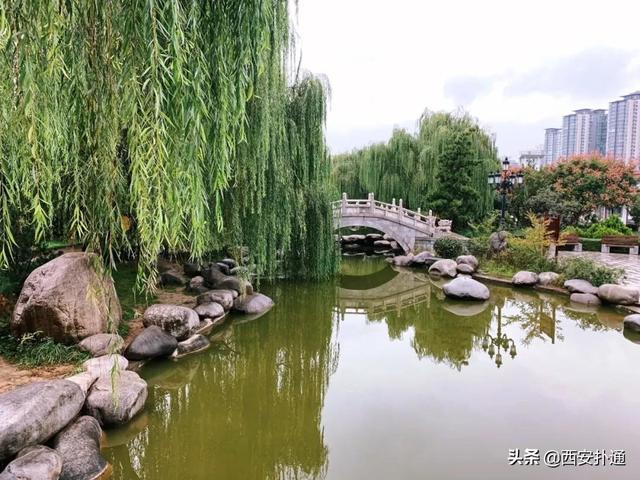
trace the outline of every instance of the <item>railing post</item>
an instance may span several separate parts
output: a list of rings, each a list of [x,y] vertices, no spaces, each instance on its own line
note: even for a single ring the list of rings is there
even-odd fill
[[[398,217],[400,217],[400,219],[403,215],[403,200],[401,199],[399,199],[398,213]]]
[[[375,210],[375,205],[374,192],[373,194],[372,192],[368,194],[369,210],[372,213],[372,215]]]
[[[343,209],[346,208],[347,202],[347,194],[348,193],[344,192],[342,194],[342,207]]]

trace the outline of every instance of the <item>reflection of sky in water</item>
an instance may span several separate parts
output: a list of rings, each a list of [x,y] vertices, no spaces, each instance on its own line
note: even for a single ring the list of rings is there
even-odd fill
[[[116,470],[115,478],[154,478],[161,473],[189,478],[470,479],[597,479],[638,478],[640,430],[635,416],[640,406],[639,377],[640,346],[624,338],[619,328],[622,316],[611,309],[570,311],[565,298],[493,287],[491,300],[485,304],[451,302],[443,298],[440,282],[433,282],[423,273],[412,271],[385,272],[386,266],[354,263],[348,266],[349,281],[326,286],[281,283],[262,288],[276,300],[276,307],[260,319],[231,327],[220,346],[182,361],[151,364],[144,373],[152,389],[145,419],[119,437],[111,436],[117,446],[105,451]],[[627,449],[627,467],[561,468],[507,466],[509,448],[570,449]],[[514,359],[505,351],[500,369],[481,345],[485,334],[497,335],[499,311],[501,332],[514,341],[518,352]],[[362,285],[373,288],[358,289],[357,275],[365,276]],[[389,278],[386,288],[379,280]]]

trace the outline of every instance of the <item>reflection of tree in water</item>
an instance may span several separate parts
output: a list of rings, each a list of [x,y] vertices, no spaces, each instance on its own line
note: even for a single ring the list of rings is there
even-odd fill
[[[400,338],[404,332],[413,327],[414,334],[411,344],[419,358],[428,357],[439,363],[444,363],[459,370],[467,363],[471,353],[480,343],[491,322],[491,310],[480,304],[474,304],[480,307],[478,313],[471,312],[468,317],[465,310],[474,306],[469,302],[464,303],[440,299],[436,293],[437,289],[430,285],[425,285],[430,292],[430,301],[396,312],[390,312],[375,320],[384,320],[387,324],[390,338]],[[451,312],[460,311],[464,315],[457,315]]]
[[[225,347],[215,348],[212,352],[186,358],[176,365],[166,367],[170,373],[172,367],[185,370],[185,385],[174,386],[175,377],[170,374],[159,380],[152,374],[149,399],[147,405],[151,420],[148,427],[125,445],[106,451],[117,472],[130,472],[122,478],[180,478],[263,479],[322,478],[327,473],[328,453],[321,427],[321,411],[330,376],[337,366],[338,348],[332,333],[335,285],[315,285],[311,286],[286,284],[269,290],[276,301],[276,307],[264,317],[251,322],[232,326],[233,332]],[[195,365],[193,373],[189,369],[189,365]]]
[[[563,341],[564,337],[560,323],[557,318],[558,314],[558,304],[555,298],[545,298],[533,292],[503,288],[498,288],[493,291],[497,302],[503,308],[508,310],[508,314],[502,313],[503,325],[518,325],[525,333],[520,342],[527,346],[534,340],[545,342],[550,339],[553,343],[557,340]]]

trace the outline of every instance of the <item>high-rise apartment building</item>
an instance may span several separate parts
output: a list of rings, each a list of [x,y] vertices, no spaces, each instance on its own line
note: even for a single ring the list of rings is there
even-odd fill
[[[549,165],[556,161],[561,156],[562,142],[562,128],[547,128],[545,131],[544,156],[543,161],[543,165]]]
[[[610,103],[609,108],[609,115],[607,133],[606,153],[613,157],[627,161],[632,160],[640,160],[640,91],[623,96],[622,99]]]
[[[594,110],[590,109],[580,109],[569,115],[563,117],[561,156],[568,157],[572,155],[592,153],[596,152],[604,154],[606,147],[607,125],[607,115],[605,110],[601,109]]]

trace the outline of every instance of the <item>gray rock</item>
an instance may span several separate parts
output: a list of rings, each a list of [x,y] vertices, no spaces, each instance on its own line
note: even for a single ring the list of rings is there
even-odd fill
[[[213,289],[230,289],[240,293],[244,292],[244,284],[238,277],[226,275],[220,271],[218,267],[214,265],[203,271],[203,276],[205,281],[205,285]]]
[[[471,265],[464,263],[460,263],[462,264],[458,264],[456,268],[459,273],[470,275],[474,273],[475,271],[474,267]]]
[[[98,357],[112,353],[121,353],[124,347],[124,342],[120,335],[113,333],[101,333],[86,338],[79,343],[78,346],[81,350],[88,352],[94,357]]]
[[[100,452],[100,445],[102,430],[97,420],[90,416],[81,416],[57,435],[54,440],[53,446],[62,459],[62,469],[61,480],[80,480],[104,478],[110,468],[109,464],[102,456]]]
[[[156,325],[179,340],[188,338],[191,334],[198,326],[200,322],[199,318],[196,312],[189,308],[181,306],[165,304],[154,304],[146,309],[143,316],[143,323],[145,327]]]
[[[224,308],[220,304],[216,302],[210,302],[198,305],[195,309],[195,311],[201,319],[207,318],[214,319],[223,316],[225,312]]]
[[[45,336],[66,344],[72,344],[92,335],[109,331],[108,327],[117,328],[122,316],[119,301],[111,278],[96,271],[94,266],[99,260],[97,256],[80,252],[75,252],[62,255],[37,268],[30,274],[25,282],[13,313],[10,324],[12,332],[18,336],[39,331]]]
[[[498,253],[503,251],[507,248],[508,240],[508,233],[505,231],[499,231],[491,234],[489,238],[489,246],[492,253]]]
[[[180,358],[187,355],[203,351],[209,347],[210,343],[208,339],[202,335],[197,334],[184,341],[179,343],[176,350],[172,356],[175,358]]]
[[[366,240],[370,243],[374,243],[372,242],[383,240],[383,236],[382,234],[370,233],[366,235]]]
[[[594,286],[589,282],[585,280],[579,279],[571,279],[564,282],[564,287],[571,293],[584,293],[596,295],[598,294],[598,288]]]
[[[81,389],[76,383],[66,380],[50,380],[52,381],[36,382],[25,385],[0,395],[0,461],[7,460],[27,446],[43,443],[69,423],[80,411],[84,402],[85,398]]]
[[[186,285],[188,282],[187,278],[181,273],[175,270],[167,270],[169,271],[162,272],[160,276],[160,281],[161,285],[168,286],[172,285],[181,286]]]
[[[631,330],[635,332],[640,332],[640,314],[630,314],[632,315],[625,316],[623,322],[624,328],[627,329]]]
[[[455,277],[457,274],[457,265],[455,261],[450,259],[441,259],[432,264],[429,269],[429,273],[431,273],[442,276]]]
[[[459,265],[468,265],[472,267],[474,272],[478,267],[479,266],[479,262],[475,256],[471,255],[461,255],[456,258],[456,263]]]
[[[532,286],[537,284],[539,279],[537,274],[533,272],[527,271],[518,271],[512,278],[512,284],[515,286]]]
[[[538,275],[539,284],[541,285],[548,286],[555,285],[558,281],[560,277],[560,275],[554,272],[543,272]]]
[[[224,258],[219,262],[227,265],[229,269],[232,269],[238,267],[238,264],[236,260],[232,258]]]
[[[436,262],[435,261],[439,260],[431,254],[431,253],[427,251],[423,251],[413,256],[412,261],[412,265],[423,265],[427,264],[430,265]]]
[[[205,285],[203,276],[194,276],[190,281],[187,287],[187,291],[198,294],[204,293],[209,289]]]
[[[632,305],[638,303],[640,294],[637,288],[613,284],[603,284],[598,289],[598,295],[602,301],[613,304]]]
[[[488,300],[490,296],[490,291],[485,285],[469,277],[458,277],[443,286],[443,291],[447,297],[459,299],[479,300],[481,301]]]
[[[89,359],[82,364],[83,368],[90,374],[97,378],[103,375],[108,375],[112,372],[114,368],[118,370],[125,370],[128,366],[128,360],[119,354],[114,354],[112,355],[106,355]]]
[[[258,294],[239,296],[234,302],[234,310],[247,314],[260,314],[272,308],[274,304],[273,300],[265,295],[258,293]]]
[[[61,474],[63,461],[60,455],[54,450],[42,445],[36,445],[27,447],[21,450],[13,461],[6,466],[5,470],[0,475],[0,480],[57,480]]]
[[[116,376],[104,375],[99,377],[90,390],[85,403],[85,411],[99,421],[101,425],[117,425],[126,423],[134,417],[144,406],[147,396],[147,384],[137,373],[127,370],[120,370]]]
[[[574,293],[570,295],[570,301],[576,303],[596,306],[601,304],[600,299],[596,295],[588,293]]]
[[[237,292],[234,290],[211,290],[206,292],[199,295],[196,301],[198,306],[199,305],[205,304],[213,302],[220,304],[226,311],[232,308],[234,299],[238,296]]]
[[[80,387],[82,391],[85,398],[90,388],[97,379],[98,377],[86,371],[85,371],[66,378],[64,379],[76,383]]]
[[[230,270],[229,266],[225,263],[220,262],[216,262],[216,264],[219,270],[225,275],[230,275]]]
[[[186,275],[190,277],[195,277],[200,275],[201,270],[201,266],[199,263],[193,262],[185,262],[183,265],[183,270],[185,274]]]
[[[168,357],[174,352],[178,344],[176,338],[166,332],[156,325],[152,325],[144,329],[136,336],[127,349],[125,353],[125,357],[130,360],[137,361],[150,359],[158,357]]]

